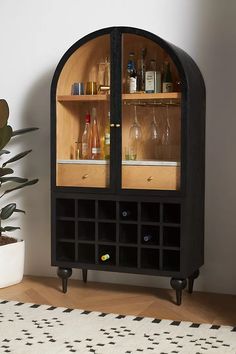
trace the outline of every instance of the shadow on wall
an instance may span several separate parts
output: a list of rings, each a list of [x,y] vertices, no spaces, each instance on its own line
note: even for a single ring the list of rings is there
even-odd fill
[[[22,174],[31,177],[39,177],[39,185],[30,187],[25,191],[23,203],[27,214],[22,219],[22,231],[24,231],[24,237],[26,241],[26,253],[25,274],[45,275],[49,275],[51,269],[50,264],[50,171],[50,87],[54,69],[50,69],[39,78],[36,78],[25,99],[24,109],[21,114],[22,116],[22,127],[38,127],[40,130],[25,135],[23,148],[33,150],[24,166]]]

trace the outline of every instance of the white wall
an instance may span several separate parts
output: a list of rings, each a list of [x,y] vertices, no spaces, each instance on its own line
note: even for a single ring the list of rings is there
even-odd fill
[[[169,2],[162,0],[128,0],[113,1],[45,0],[38,1],[26,0],[0,0],[0,97],[7,99],[11,109],[10,122],[15,129],[27,126],[38,126],[40,131],[18,139],[17,150],[33,147],[33,153],[26,158],[22,167],[16,164],[19,174],[40,178],[39,184],[21,192],[15,192],[11,199],[18,201],[19,205],[27,210],[27,214],[17,219],[14,223],[22,226],[18,235],[23,235],[27,242],[26,255],[26,274],[44,275],[55,275],[56,269],[50,267],[50,187],[49,182],[50,170],[49,161],[50,117],[49,104],[50,84],[55,67],[63,54],[72,44],[85,35],[100,28],[123,25],[141,28],[152,32],[182,48],[192,56],[200,68],[205,79],[207,94],[206,153],[206,208],[205,263],[196,286],[199,290],[215,292],[236,293],[236,193],[235,189],[236,173],[235,161],[236,141],[235,137],[236,125],[235,75],[236,49],[235,41],[236,35],[235,17],[236,11],[236,2],[232,0],[177,0]],[[89,279],[161,287],[169,286],[169,279],[144,276],[97,272],[90,272]],[[74,271],[75,276],[79,278],[80,272]]]

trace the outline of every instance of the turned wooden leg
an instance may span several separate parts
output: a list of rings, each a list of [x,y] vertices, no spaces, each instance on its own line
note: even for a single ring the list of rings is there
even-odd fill
[[[186,287],[187,283],[186,279],[181,279],[171,278],[170,284],[173,289],[176,290],[176,301],[177,305],[181,305],[182,295],[182,290]]]
[[[82,275],[84,283],[88,282],[87,281],[87,276],[88,270],[86,269],[82,269]]]
[[[62,289],[63,293],[66,293],[67,291],[67,287],[68,279],[72,274],[72,269],[70,268],[65,268],[59,267],[57,273],[57,274],[62,280]]]
[[[193,292],[193,289],[194,281],[197,277],[198,279],[199,274],[200,274],[199,270],[197,270],[189,277],[188,278],[188,292],[191,293]]]

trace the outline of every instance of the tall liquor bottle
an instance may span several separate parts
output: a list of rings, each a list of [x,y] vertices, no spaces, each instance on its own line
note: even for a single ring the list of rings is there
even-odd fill
[[[127,68],[127,93],[135,93],[137,90],[137,74],[135,65],[134,54],[135,53],[131,52],[129,54],[129,58]]]
[[[137,70],[138,68],[137,75],[137,90],[141,92],[145,92],[145,62],[146,52],[146,48],[142,48],[141,52],[141,56],[139,60],[138,61],[138,65]]]
[[[173,81],[171,72],[170,68],[170,64],[167,60],[164,64],[164,69],[162,85],[162,92],[166,93],[167,92],[173,92]]]
[[[90,126],[90,115],[88,112],[85,117],[85,126],[84,131],[82,137],[82,150],[81,155],[82,153],[82,159],[89,159],[90,157],[90,135],[91,131]]]
[[[101,149],[99,133],[98,126],[97,118],[96,113],[96,109],[94,106],[92,109],[92,119],[91,136],[91,140],[90,138],[91,144],[91,159],[98,160],[100,159],[101,155]]]
[[[107,122],[106,123],[104,135],[104,158],[107,160],[111,159],[110,158],[110,112],[108,112]]]

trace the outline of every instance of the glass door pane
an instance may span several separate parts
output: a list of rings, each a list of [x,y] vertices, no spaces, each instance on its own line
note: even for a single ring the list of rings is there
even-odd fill
[[[69,58],[63,68],[58,82],[57,91],[57,100],[56,104],[57,112],[57,140],[56,144],[57,162],[57,186],[93,187],[100,188],[110,188],[110,35],[103,35],[89,41],[77,49]]]
[[[122,189],[129,189],[180,190],[181,124],[181,110],[180,105],[181,101],[180,82],[179,76],[176,68],[172,60],[162,48],[154,42],[148,39],[137,35],[129,34],[124,34],[122,40],[122,151]]]

